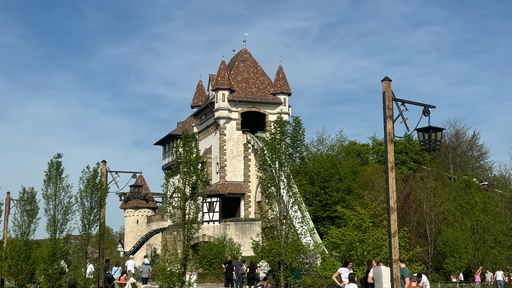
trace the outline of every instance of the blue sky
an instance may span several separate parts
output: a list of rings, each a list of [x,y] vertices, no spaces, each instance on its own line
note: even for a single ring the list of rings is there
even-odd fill
[[[492,159],[510,165],[512,146],[511,96],[512,62],[512,2],[507,1],[220,1],[0,1],[0,130],[1,136],[0,197],[10,190],[15,198],[22,184],[40,190],[47,161],[57,152],[64,152],[64,163],[75,191],[82,167],[106,159],[113,170],[141,170],[153,191],[159,191],[162,180],[160,147],[151,145],[171,130],[191,112],[189,107],[198,79],[206,80],[208,73],[215,73],[221,60],[229,60],[233,49],[240,50],[243,36],[247,32],[247,47],[272,79],[279,63],[283,65],[293,92],[290,100],[294,114],[302,117],[310,138],[321,128],[333,134],[342,129],[349,138],[365,142],[372,134],[382,138],[381,78],[388,75],[393,81],[393,88],[398,97],[433,104],[439,107],[432,111],[432,125],[441,125],[449,119],[461,119],[478,131],[492,152]],[[123,220],[117,197],[111,195],[108,200],[107,224],[118,230]],[[420,112],[413,109],[408,115],[411,126],[417,121]],[[43,219],[37,237],[45,237]],[[398,126],[397,135],[404,129]]]

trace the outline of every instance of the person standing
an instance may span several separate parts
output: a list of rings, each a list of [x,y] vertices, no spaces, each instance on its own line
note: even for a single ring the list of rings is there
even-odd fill
[[[339,268],[331,277],[336,284],[341,287],[349,283],[348,279],[348,275],[354,271],[352,270],[353,262],[350,260],[345,260],[343,263],[342,267]],[[342,281],[341,284],[337,279],[339,275]]]
[[[483,267],[480,266],[476,272],[475,273],[474,279],[475,281],[475,286],[476,288],[480,288],[481,286],[481,271]]]
[[[253,288],[254,284],[255,285],[259,272],[258,274],[258,269],[254,261],[251,261],[248,267],[247,276],[247,282],[248,288]]]
[[[364,276],[361,279],[361,288],[374,288],[374,283],[369,283],[368,280],[368,275],[371,269],[375,266],[376,266],[376,263],[374,259],[369,259],[368,258],[367,263]]]
[[[486,285],[488,288],[492,286],[493,282],[494,274],[488,269],[486,269],[485,278]]]
[[[112,274],[115,280],[118,281],[121,275],[122,271],[122,269],[118,261],[117,260],[112,268]]]
[[[409,270],[404,261],[402,258],[399,258],[400,276],[400,282],[401,288],[408,288],[410,285],[410,274]]]
[[[87,263],[86,272],[86,278],[93,278],[94,267],[92,263],[89,261],[87,261],[88,265]]]
[[[128,280],[133,277],[133,276],[135,272],[135,266],[136,264],[134,260],[133,261],[134,256],[132,255],[130,255],[129,258],[130,259],[126,261],[125,264],[127,275],[127,280]]]
[[[235,266],[235,274],[236,278],[235,285],[236,288],[243,288],[244,278],[246,271],[246,267],[244,262],[241,255],[240,257],[239,255],[238,260]]]
[[[391,277],[390,268],[384,265],[385,264],[381,261],[377,261],[377,266],[372,268],[369,273],[368,276],[368,282],[370,283],[374,283],[374,287],[377,288],[391,288]]]
[[[234,287],[234,279],[236,278],[235,275],[234,269],[231,258],[229,255],[227,259],[222,266],[224,267],[224,287]]]
[[[494,273],[494,278],[493,278],[496,282],[497,288],[504,288],[505,284],[505,278],[504,274],[502,270],[499,270]]]
[[[144,285],[148,284],[148,281],[151,274],[151,267],[150,262],[147,256],[148,255],[144,255],[144,258],[142,263],[140,267],[141,273],[141,279],[142,285]]]
[[[424,288],[430,288],[430,283],[427,277],[424,275],[420,273],[417,273],[416,276],[418,279],[417,287],[418,286]]]

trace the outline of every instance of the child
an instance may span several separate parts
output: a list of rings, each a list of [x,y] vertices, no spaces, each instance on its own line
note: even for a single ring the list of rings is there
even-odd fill
[[[419,287],[417,286],[418,278],[419,277],[414,276],[413,275],[410,279],[410,286],[415,287]]]
[[[268,277],[265,276],[265,277],[256,284],[256,288],[272,288],[272,285],[268,283]]]

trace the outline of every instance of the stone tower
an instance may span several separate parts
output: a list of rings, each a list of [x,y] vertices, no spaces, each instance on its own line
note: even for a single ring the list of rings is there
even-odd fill
[[[203,158],[207,168],[210,184],[203,196],[203,224],[195,242],[209,241],[218,236],[227,235],[241,243],[243,255],[252,255],[251,243],[253,239],[259,239],[260,225],[258,203],[261,199],[258,186],[255,156],[258,141],[255,136],[264,133],[279,116],[287,120],[291,113],[291,108],[288,99],[291,95],[291,90],[282,66],[278,66],[273,82],[248,50],[244,48],[234,55],[228,63],[222,60],[216,74],[210,74],[206,88],[199,79],[191,104],[192,112],[187,119],[178,123],[176,128],[155,143],[163,148],[162,167],[164,171],[171,168],[172,148],[183,132],[187,131],[196,135]]]
[[[124,246],[126,251],[132,248],[135,243],[145,234],[152,229],[151,220],[157,208],[157,204],[152,195],[150,189],[142,175],[139,175],[135,180],[134,184],[130,185],[130,189],[124,198],[120,206],[120,208],[124,210],[124,228],[125,232],[124,241]],[[142,261],[144,254],[150,254],[153,247],[159,250],[160,246],[160,236],[156,236],[149,241],[133,256],[138,266]]]

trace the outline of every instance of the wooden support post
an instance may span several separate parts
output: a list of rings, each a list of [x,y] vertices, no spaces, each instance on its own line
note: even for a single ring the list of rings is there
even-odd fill
[[[392,276],[391,281],[392,288],[400,288],[399,248],[398,235],[397,210],[395,173],[394,136],[393,95],[391,87],[392,80],[386,76],[382,81],[384,122],[384,139],[386,150],[386,165],[387,171],[386,175],[387,181],[388,234]]]
[[[99,256],[98,263],[98,272],[99,270],[98,279],[98,287],[103,288],[104,284],[104,275],[105,245],[105,230],[106,208],[106,200],[108,196],[107,173],[107,164],[106,160],[101,160],[101,175],[102,189],[104,189],[103,194],[100,200],[101,209],[100,214],[98,233],[98,251]]]
[[[4,218],[3,239],[3,246],[4,254],[6,250],[8,239],[8,227],[10,211],[11,203],[10,205],[11,199],[10,192],[7,192],[6,195],[5,205],[4,214]],[[5,286],[5,281],[2,274],[1,276],[0,274],[0,288],[4,288]],[[2,263],[5,263],[5,259],[1,259],[1,261],[0,265],[5,265]],[[5,253],[4,255],[1,256],[5,258]]]
[[[10,211],[10,203],[11,201],[10,192],[7,192],[6,195],[5,206],[4,215],[4,219],[3,238],[3,246],[4,250],[7,246],[8,236],[8,227]]]

